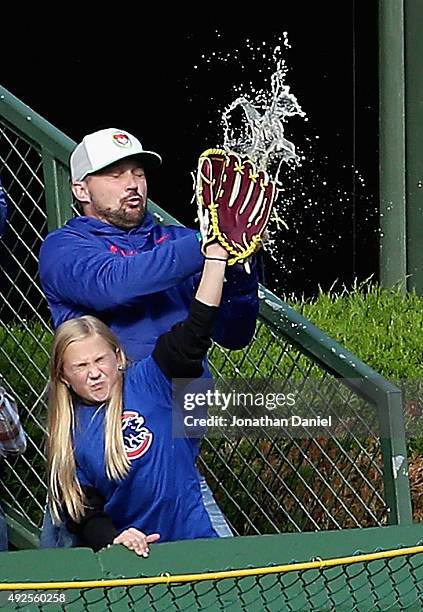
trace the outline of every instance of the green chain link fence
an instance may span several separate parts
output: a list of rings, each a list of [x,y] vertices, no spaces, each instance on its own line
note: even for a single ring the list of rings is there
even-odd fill
[[[421,585],[423,566],[423,554],[389,558],[343,565],[339,567],[278,572],[267,575],[216,579],[208,581],[152,585],[73,589],[50,591],[17,591],[3,596],[9,605],[9,609],[28,609],[28,605],[33,604],[35,610],[49,610],[54,602],[59,609],[68,611],[147,610],[154,612],[161,610],[191,611],[204,609],[240,611],[250,612],[255,610],[301,612],[306,610],[360,612],[375,610],[421,610],[423,606],[423,589]],[[404,602],[410,603],[404,608]]]
[[[304,534],[285,534],[261,537],[255,536],[226,540],[202,540],[153,546],[149,560],[138,559],[135,554],[118,546],[95,555],[87,549],[29,551],[1,554],[2,574],[0,585],[0,608],[34,610],[98,611],[111,610],[191,611],[196,610],[291,612],[310,611],[349,612],[422,610],[423,604],[423,566],[422,525],[407,527],[391,527]]]
[[[337,432],[329,430],[321,437],[270,436],[264,429],[260,437],[233,439],[222,431],[220,436],[205,438],[200,459],[200,467],[236,534],[243,535],[411,523],[411,512],[401,394],[398,389],[365,365],[267,290],[261,286],[260,318],[253,341],[246,350],[230,352],[215,345],[211,353],[211,361],[216,380],[224,386],[229,378],[240,377],[247,385],[252,378],[293,380],[299,389],[310,380],[317,381],[312,396],[305,390],[298,400],[303,410],[312,410],[313,402],[333,415],[339,424]],[[45,234],[73,216],[67,162],[74,143],[4,89],[0,87],[0,163],[1,177],[10,201],[9,226],[5,240],[0,246],[0,380],[18,399],[23,422],[28,435],[28,450],[24,456],[8,463],[2,481],[13,543],[20,546],[35,546],[46,496],[43,446],[48,355],[52,335],[49,314],[39,283],[37,263],[39,249]],[[151,201],[149,206],[159,221],[175,221]],[[361,422],[359,434],[345,416],[347,412]]]

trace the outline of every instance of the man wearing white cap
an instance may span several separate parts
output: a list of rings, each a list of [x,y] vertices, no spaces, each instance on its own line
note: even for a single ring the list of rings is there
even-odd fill
[[[185,227],[156,224],[147,209],[147,174],[161,164],[161,157],[156,152],[144,150],[139,140],[126,131],[110,128],[87,135],[75,149],[70,158],[72,189],[83,215],[67,222],[65,226],[48,235],[40,251],[40,279],[48,301],[55,327],[66,320],[91,313],[105,322],[117,335],[129,357],[137,361],[150,355],[158,337],[187,316],[203,264],[199,232]],[[258,310],[257,279],[254,269],[249,275],[240,267],[227,268],[223,297],[213,339],[228,349],[240,349],[247,345],[253,336]],[[207,484],[203,480],[202,489],[214,528],[222,536],[232,534],[213,498]],[[43,545],[53,545],[51,537]],[[210,374],[205,363],[206,376]]]
[[[162,160],[158,153],[143,150],[140,141],[126,132],[113,129],[105,129],[84,137],[83,141],[76,147],[70,158],[72,181],[72,189],[75,197],[81,204],[85,215],[96,218],[126,230],[131,229],[140,225],[146,211],[147,186],[144,172],[159,166]],[[132,181],[126,182],[125,171]]]

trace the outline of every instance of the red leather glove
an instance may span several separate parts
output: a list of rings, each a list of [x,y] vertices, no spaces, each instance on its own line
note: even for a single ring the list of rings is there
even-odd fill
[[[230,255],[227,265],[233,265],[238,262],[242,263],[260,248],[264,231],[269,220],[276,195],[276,186],[265,170],[258,170],[252,161],[233,152],[220,149],[208,149],[199,157],[196,181],[196,196],[199,212],[198,216],[203,237],[203,251],[207,244],[218,241]]]

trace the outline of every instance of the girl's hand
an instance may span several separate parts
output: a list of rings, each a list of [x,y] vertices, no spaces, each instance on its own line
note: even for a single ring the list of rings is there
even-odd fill
[[[208,257],[216,257],[218,258],[227,260],[229,258],[229,254],[218,242],[210,244],[205,248],[205,256]]]
[[[155,533],[147,535],[135,528],[132,527],[125,530],[121,533],[113,540],[113,544],[121,544],[133,551],[137,554],[146,558],[149,554],[149,544],[156,542],[160,538],[160,534]]]

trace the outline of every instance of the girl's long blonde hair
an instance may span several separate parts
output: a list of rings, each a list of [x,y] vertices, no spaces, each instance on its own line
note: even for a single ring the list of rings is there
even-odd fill
[[[116,337],[106,325],[93,316],[83,316],[65,322],[58,327],[55,334],[50,362],[50,381],[48,407],[47,461],[49,497],[54,523],[60,522],[61,509],[65,508],[72,519],[78,522],[83,515],[84,501],[84,494],[76,474],[76,466],[74,453],[73,434],[75,423],[75,404],[78,400],[63,381],[63,367],[64,353],[70,344],[90,337],[99,336],[105,340],[113,351],[117,353],[120,366],[124,369],[127,364],[127,359]],[[107,477],[116,480],[124,478],[128,472],[130,464],[124,449],[122,431],[122,376],[119,383],[114,386],[111,396],[105,406],[105,460]]]

